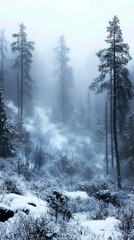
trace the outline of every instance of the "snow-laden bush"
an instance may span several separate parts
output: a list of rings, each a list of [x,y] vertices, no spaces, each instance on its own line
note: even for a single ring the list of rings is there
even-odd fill
[[[0,224],[0,231],[1,235],[0,240],[51,240],[80,240],[80,233],[78,229],[76,227],[75,229],[69,224],[68,224],[64,221],[62,221],[62,223],[55,225],[55,224],[52,220],[45,217],[35,218],[29,215],[20,214],[15,220],[7,223],[6,225]]]
[[[118,197],[117,193],[113,192],[111,192],[108,190],[100,190],[98,191],[93,194],[94,196],[95,197],[99,200],[101,200],[105,202],[106,203],[110,203],[114,205],[115,206],[120,206],[119,198]]]
[[[110,203],[114,205],[115,206],[120,206],[121,204],[119,200],[118,194],[115,190],[115,186],[113,182],[109,179],[101,179],[98,181],[93,182],[87,186],[83,186],[84,190],[88,193],[89,196],[94,196],[96,199],[104,201],[106,203]]]
[[[84,212],[89,212],[87,211],[92,212],[95,208],[96,210],[97,203],[96,199],[94,197],[84,198],[86,199],[79,197],[75,197],[77,198],[70,198],[69,201],[69,206],[71,210],[73,213]]]
[[[20,195],[22,195],[24,191],[23,189],[24,185],[23,187],[24,184],[20,181],[21,180],[15,177],[8,177],[6,173],[5,175],[3,172],[2,176],[2,180],[0,177],[0,193],[1,195],[9,193],[14,193]]]
[[[52,192],[52,193],[47,199],[48,202],[50,207],[53,211],[53,214],[55,217],[57,223],[58,218],[62,217],[63,220],[69,220],[72,216],[72,214],[69,208],[68,199],[69,201],[68,197],[64,196],[62,193],[55,191]]]
[[[99,202],[98,206],[94,212],[93,217],[92,215],[92,219],[96,220],[100,220],[105,219],[108,217],[108,209],[107,204],[102,201],[99,201]]]
[[[112,180],[108,178],[109,179],[104,178],[100,178],[102,179],[99,179],[89,184],[88,189],[87,189],[90,195],[91,193],[91,195],[94,194],[96,192],[98,192],[100,190],[105,190],[114,191],[115,189],[115,183],[112,181],[114,180]]]
[[[17,184],[16,180],[12,178],[8,178],[10,179],[6,179],[5,184],[6,192],[9,193],[14,193],[20,195],[22,194],[20,193],[22,193]]]
[[[117,230],[121,233],[121,235],[119,239],[122,240],[134,240],[134,206],[132,207],[127,207],[126,209],[122,209],[120,212],[120,223],[116,226]]]
[[[42,240],[47,239],[47,235],[52,235],[51,228],[50,230],[49,222],[45,217],[37,218],[36,219],[31,216],[22,214],[20,214],[16,219],[9,224],[9,222],[6,226],[2,227],[4,225],[0,225],[1,239],[2,240],[8,239],[11,240]],[[48,238],[51,239],[53,238]]]

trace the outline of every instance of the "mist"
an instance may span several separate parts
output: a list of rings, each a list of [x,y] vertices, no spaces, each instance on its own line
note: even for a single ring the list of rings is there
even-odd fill
[[[53,49],[57,46],[57,42],[60,35],[64,34],[67,45],[70,49],[70,63],[74,70],[74,78],[75,86],[77,89],[78,95],[82,97],[86,94],[87,88],[89,84],[97,75],[97,70],[98,60],[95,54],[100,49],[104,47],[105,45],[104,39],[106,38],[106,29],[108,22],[115,14],[119,17],[123,34],[124,41],[128,43],[130,47],[130,52],[133,57],[134,50],[133,43],[134,39],[132,34],[133,30],[132,17],[132,8],[133,4],[132,0],[107,1],[105,0],[100,2],[99,0],[93,1],[89,0],[81,1],[70,1],[55,0],[46,1],[48,0],[39,1],[35,0],[25,1],[17,1],[13,0],[11,5],[10,0],[1,1],[0,17],[1,29],[5,28],[5,33],[10,45],[12,41],[12,34],[18,31],[18,26],[22,21],[27,28],[28,39],[32,39],[36,44],[35,49],[35,59],[32,67],[39,65],[36,74],[35,80],[40,90],[40,95],[43,97],[46,82],[49,82],[52,86],[56,81],[53,76],[55,70],[54,59],[55,58]],[[130,68],[132,68],[132,63],[130,63]],[[35,75],[34,68],[33,70]]]

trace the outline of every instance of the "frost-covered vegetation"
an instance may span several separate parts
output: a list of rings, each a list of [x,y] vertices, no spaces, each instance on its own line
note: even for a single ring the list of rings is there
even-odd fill
[[[0,193],[0,221],[1,240],[10,239],[35,239],[83,239],[133,239],[134,219],[133,192],[131,195],[129,191],[119,190],[116,186],[116,181],[114,181],[110,178],[91,179],[79,182],[78,181],[79,177],[75,175],[75,181],[71,182],[64,176],[60,175],[56,177],[50,172],[48,170],[28,169],[26,166],[20,167],[25,169],[25,171],[18,172],[16,165],[17,158],[7,158],[5,163],[5,159],[1,159],[0,172],[1,172],[0,185],[1,192]],[[13,211],[13,215],[9,214],[8,210]],[[3,208],[6,211],[4,216],[2,212]],[[4,219],[1,217],[6,217],[6,213],[8,217]],[[128,185],[124,182],[124,187]]]

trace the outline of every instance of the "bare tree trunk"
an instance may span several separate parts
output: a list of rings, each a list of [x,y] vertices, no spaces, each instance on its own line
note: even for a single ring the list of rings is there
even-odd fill
[[[106,137],[105,135],[106,145],[106,157],[105,155],[106,159],[106,172],[107,176],[109,172],[108,165],[108,132],[107,119],[107,102],[106,100],[105,111],[105,129]]]

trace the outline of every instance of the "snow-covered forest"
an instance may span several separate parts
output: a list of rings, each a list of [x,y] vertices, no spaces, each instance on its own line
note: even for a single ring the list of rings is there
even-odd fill
[[[112,0],[86,0],[82,1],[70,0],[5,0],[1,0],[0,19],[0,148],[0,240],[134,240],[134,70],[134,64],[133,13],[134,1]]]

